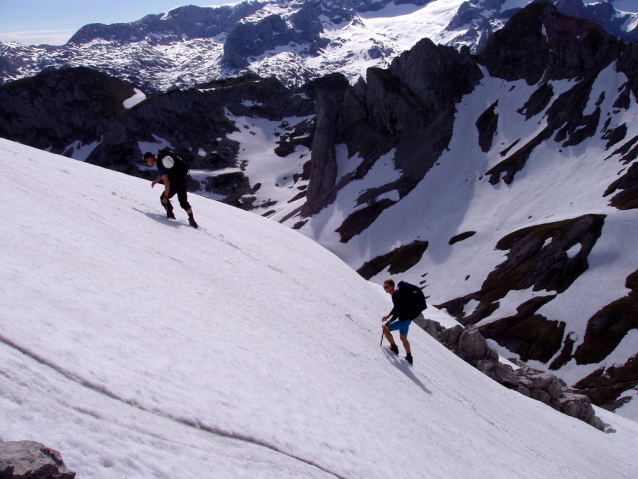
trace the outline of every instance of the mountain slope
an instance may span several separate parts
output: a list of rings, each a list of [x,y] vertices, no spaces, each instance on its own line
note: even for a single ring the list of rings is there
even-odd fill
[[[82,477],[201,477],[214,471],[215,477],[384,477],[399,472],[402,477],[457,477],[470,473],[474,477],[632,477],[635,471],[634,447],[638,434],[636,423],[599,411],[617,432],[609,435],[500,386],[460,360],[415,326],[410,333],[416,363],[414,368],[379,348],[379,323],[390,304],[378,288],[366,282],[333,255],[286,227],[197,196],[191,200],[201,228],[195,231],[182,221],[165,221],[148,182],[1,140],[2,158],[2,243],[6,256],[2,273],[0,352],[4,366],[0,381],[0,436],[5,440],[35,438],[61,451],[68,466]],[[444,314],[430,308],[429,316],[445,320]],[[401,451],[401,461],[388,451]]]
[[[624,45],[591,22],[561,15],[549,2],[536,1],[519,13],[489,41],[479,58],[424,40],[396,59],[388,70],[369,69],[366,81],[325,97],[330,99],[319,105],[316,123],[324,126],[315,133],[307,201],[293,203],[272,216],[329,248],[366,277],[380,283],[388,274],[422,284],[433,303],[442,306],[464,324],[474,323],[513,355],[538,367],[553,369],[569,383],[586,389],[595,403],[617,409],[635,395],[638,384],[635,292],[636,250],[633,240],[637,226],[635,194],[636,92],[635,44]]]
[[[543,369],[554,369],[569,383],[585,390],[595,403],[638,419],[630,401],[638,388],[636,272],[633,241],[636,201],[635,95],[638,90],[636,43],[625,45],[592,22],[562,15],[548,2],[536,2],[520,12],[490,38],[478,56],[424,39],[395,59],[389,69],[369,68],[365,79],[351,86],[345,75],[333,74],[298,88],[287,88],[276,80],[251,76],[210,82],[197,88],[152,96],[133,106],[134,99],[144,97],[135,86],[85,68],[49,72],[0,86],[0,131],[4,137],[148,179],[153,175],[140,160],[142,153],[170,145],[191,161],[191,190],[287,224],[331,249],[365,277],[380,282],[388,275],[405,276],[426,288],[431,302],[445,308],[463,323],[475,323],[508,354]],[[411,22],[393,26],[412,39]]]

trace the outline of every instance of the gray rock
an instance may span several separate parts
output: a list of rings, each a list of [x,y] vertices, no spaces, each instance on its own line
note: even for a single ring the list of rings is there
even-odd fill
[[[0,441],[0,477],[20,479],[74,479],[76,474],[68,470],[65,465],[59,452],[34,441],[22,441],[4,442]]]
[[[476,361],[490,358],[493,352],[489,347],[485,339],[475,325],[468,325],[462,333],[459,340],[456,352],[461,358],[467,361]]]
[[[426,332],[439,341],[441,341],[441,334],[442,326],[438,322],[430,320],[424,319],[423,318],[423,322],[425,327],[423,328]],[[419,318],[418,321],[422,321]]]
[[[566,393],[556,401],[555,408],[561,412],[570,416],[577,418],[594,426],[600,423],[595,420],[595,413],[591,405],[591,401],[587,396],[580,394]]]
[[[530,397],[531,397],[546,404],[550,404],[551,398],[549,394],[545,391],[541,389],[532,389],[530,392]]]
[[[547,386],[546,390],[552,400],[557,399],[561,397],[563,393],[563,387],[558,379],[554,378]]]
[[[441,338],[444,343],[447,347],[451,349],[455,349],[458,344],[461,335],[464,329],[461,325],[457,325],[451,328],[446,328],[441,331]]]
[[[519,386],[519,380],[512,367],[511,366],[499,363],[495,363],[494,366],[493,371],[495,378],[495,380],[506,387],[515,388]]]
[[[531,393],[530,389],[525,386],[521,385],[519,385],[516,389],[518,392],[528,397],[531,397]]]

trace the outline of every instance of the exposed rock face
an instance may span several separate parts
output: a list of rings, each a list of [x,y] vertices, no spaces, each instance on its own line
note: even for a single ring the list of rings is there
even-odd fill
[[[421,258],[428,246],[427,242],[418,240],[410,244],[398,247],[390,253],[373,259],[363,265],[357,272],[364,278],[369,279],[382,271],[389,266],[389,273],[394,275],[402,273],[408,270],[420,261]]]
[[[284,119],[291,117],[310,117],[315,109],[311,91],[286,89],[278,80],[249,76],[209,83],[198,89],[171,92],[153,97],[130,109],[124,107],[123,102],[135,93],[133,85],[85,68],[43,73],[32,79],[21,80],[0,86],[0,136],[55,153],[71,156],[79,143],[84,146],[93,144],[87,162],[137,176],[149,177],[153,175],[140,169],[142,154],[140,144],[170,144],[178,154],[188,160],[191,169],[216,170],[231,167],[243,168],[238,160],[239,144],[228,136],[242,127],[233,120],[231,115],[255,117],[282,122],[283,134],[276,155],[286,157],[300,144],[310,148],[312,121],[299,125],[303,131],[297,132],[285,128]],[[252,194],[254,188],[240,172],[231,177],[211,178],[203,185],[193,182],[189,187],[223,195],[228,203],[237,204],[240,196]],[[244,201],[243,208],[250,209],[251,201]]]
[[[403,170],[402,178],[379,189],[363,192],[357,201],[359,205],[367,205],[346,219],[340,231],[344,242],[369,226],[384,209],[394,204],[393,200],[376,200],[380,195],[397,189],[401,198],[410,192],[432,166],[450,141],[454,121],[455,105],[463,95],[470,92],[483,76],[467,50],[457,51],[453,48],[435,45],[428,39],[424,39],[412,49],[396,58],[388,70],[369,68],[366,79],[347,89],[341,103],[321,101],[317,103],[317,134],[322,134],[322,141],[313,145],[312,160],[321,166],[313,167],[310,183],[321,184],[321,194],[308,193],[308,200],[302,212],[305,217],[314,214],[334,200],[336,192],[350,182],[364,176],[379,158],[394,148],[396,149],[397,168]],[[358,168],[335,184],[336,174],[327,175],[323,166],[329,163],[334,166],[335,144],[347,144],[348,152],[358,152],[364,160]]]
[[[621,42],[607,33],[593,21],[578,19],[560,14],[552,4],[545,0],[536,0],[531,4],[512,17],[512,21],[507,23],[504,28],[494,33],[479,56],[481,61],[488,69],[491,75],[511,81],[524,78],[530,85],[543,81],[585,77],[603,69],[620,54]]]
[[[230,31],[224,44],[224,51],[223,62],[231,68],[240,69],[248,66],[250,57],[256,57],[279,46],[287,45],[292,42],[309,46],[307,54],[316,55],[320,49],[325,47],[329,42],[321,36],[323,28],[316,12],[312,12],[313,4],[309,2],[297,12],[290,16],[291,27],[280,15],[270,15],[255,23],[239,23]]]
[[[479,133],[479,145],[483,152],[488,152],[492,147],[494,136],[497,130],[498,120],[498,114],[496,110],[498,102],[495,102],[481,115],[477,121],[476,126]]]
[[[604,215],[586,215],[575,219],[529,227],[506,236],[497,243],[497,249],[508,251],[507,260],[497,267],[487,278],[479,292],[469,295],[461,300],[461,305],[457,300],[442,305],[463,324],[475,324],[491,314],[495,302],[502,298],[512,289],[520,290],[532,287],[536,291],[542,290],[564,292],[588,266],[587,257],[600,235],[604,221]],[[481,303],[472,313],[466,316],[458,308],[473,299]],[[524,308],[523,314],[528,318],[542,305],[537,301]],[[580,243],[579,251],[570,257],[567,252]]]
[[[79,68],[58,72],[45,73],[34,78],[14,82],[0,86],[0,135],[4,138],[20,142],[41,149],[51,148],[51,152],[62,153],[72,143],[77,140],[87,144],[97,140],[107,132],[107,123],[125,112],[124,100],[135,94],[133,85],[86,68]]]
[[[460,325],[450,328],[442,327],[438,322],[427,319],[418,319],[416,323],[432,336],[460,357],[494,380],[506,387],[517,391],[527,396],[542,402],[567,415],[577,418],[601,430],[605,431],[605,424],[596,416],[590,400],[587,396],[567,387],[565,383],[553,374],[541,371],[525,366],[514,370],[510,365],[500,363],[498,354],[490,348],[476,326],[470,325],[464,328]]]
[[[315,128],[312,143],[312,151],[321,153],[313,153],[311,159],[310,182],[308,190],[308,201],[304,207],[307,215],[315,213],[320,209],[319,205],[335,200],[330,191],[334,188],[338,172],[336,157],[336,133],[334,125],[336,124],[338,107],[344,93],[348,87],[348,83],[344,76],[336,74],[311,83],[316,92],[316,109]]]
[[[65,465],[59,452],[36,442],[28,441],[4,442],[0,440],[0,477],[8,479],[75,479],[76,473],[68,470]]]

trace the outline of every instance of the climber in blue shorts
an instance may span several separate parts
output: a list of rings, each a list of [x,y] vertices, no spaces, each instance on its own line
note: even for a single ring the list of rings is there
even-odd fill
[[[389,279],[384,282],[383,286],[385,291],[392,296],[393,308],[389,314],[383,317],[382,321],[386,321],[390,318],[390,321],[382,326],[384,335],[388,340],[390,344],[390,350],[399,355],[399,350],[390,331],[398,331],[406,352],[405,359],[411,364],[413,364],[413,359],[411,353],[410,345],[407,336],[409,328],[412,318],[405,317],[408,313],[406,308],[400,291],[395,288],[395,284],[393,280]]]

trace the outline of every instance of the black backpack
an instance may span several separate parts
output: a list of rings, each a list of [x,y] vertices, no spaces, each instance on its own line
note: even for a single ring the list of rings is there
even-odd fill
[[[158,161],[161,161],[163,166],[167,169],[169,178],[174,180],[183,178],[189,173],[189,167],[186,161],[169,149],[162,149],[158,155]]]
[[[413,319],[420,315],[422,311],[427,308],[425,297],[423,291],[418,286],[402,281],[400,281],[397,286],[403,305],[405,316],[406,314],[406,319]]]

